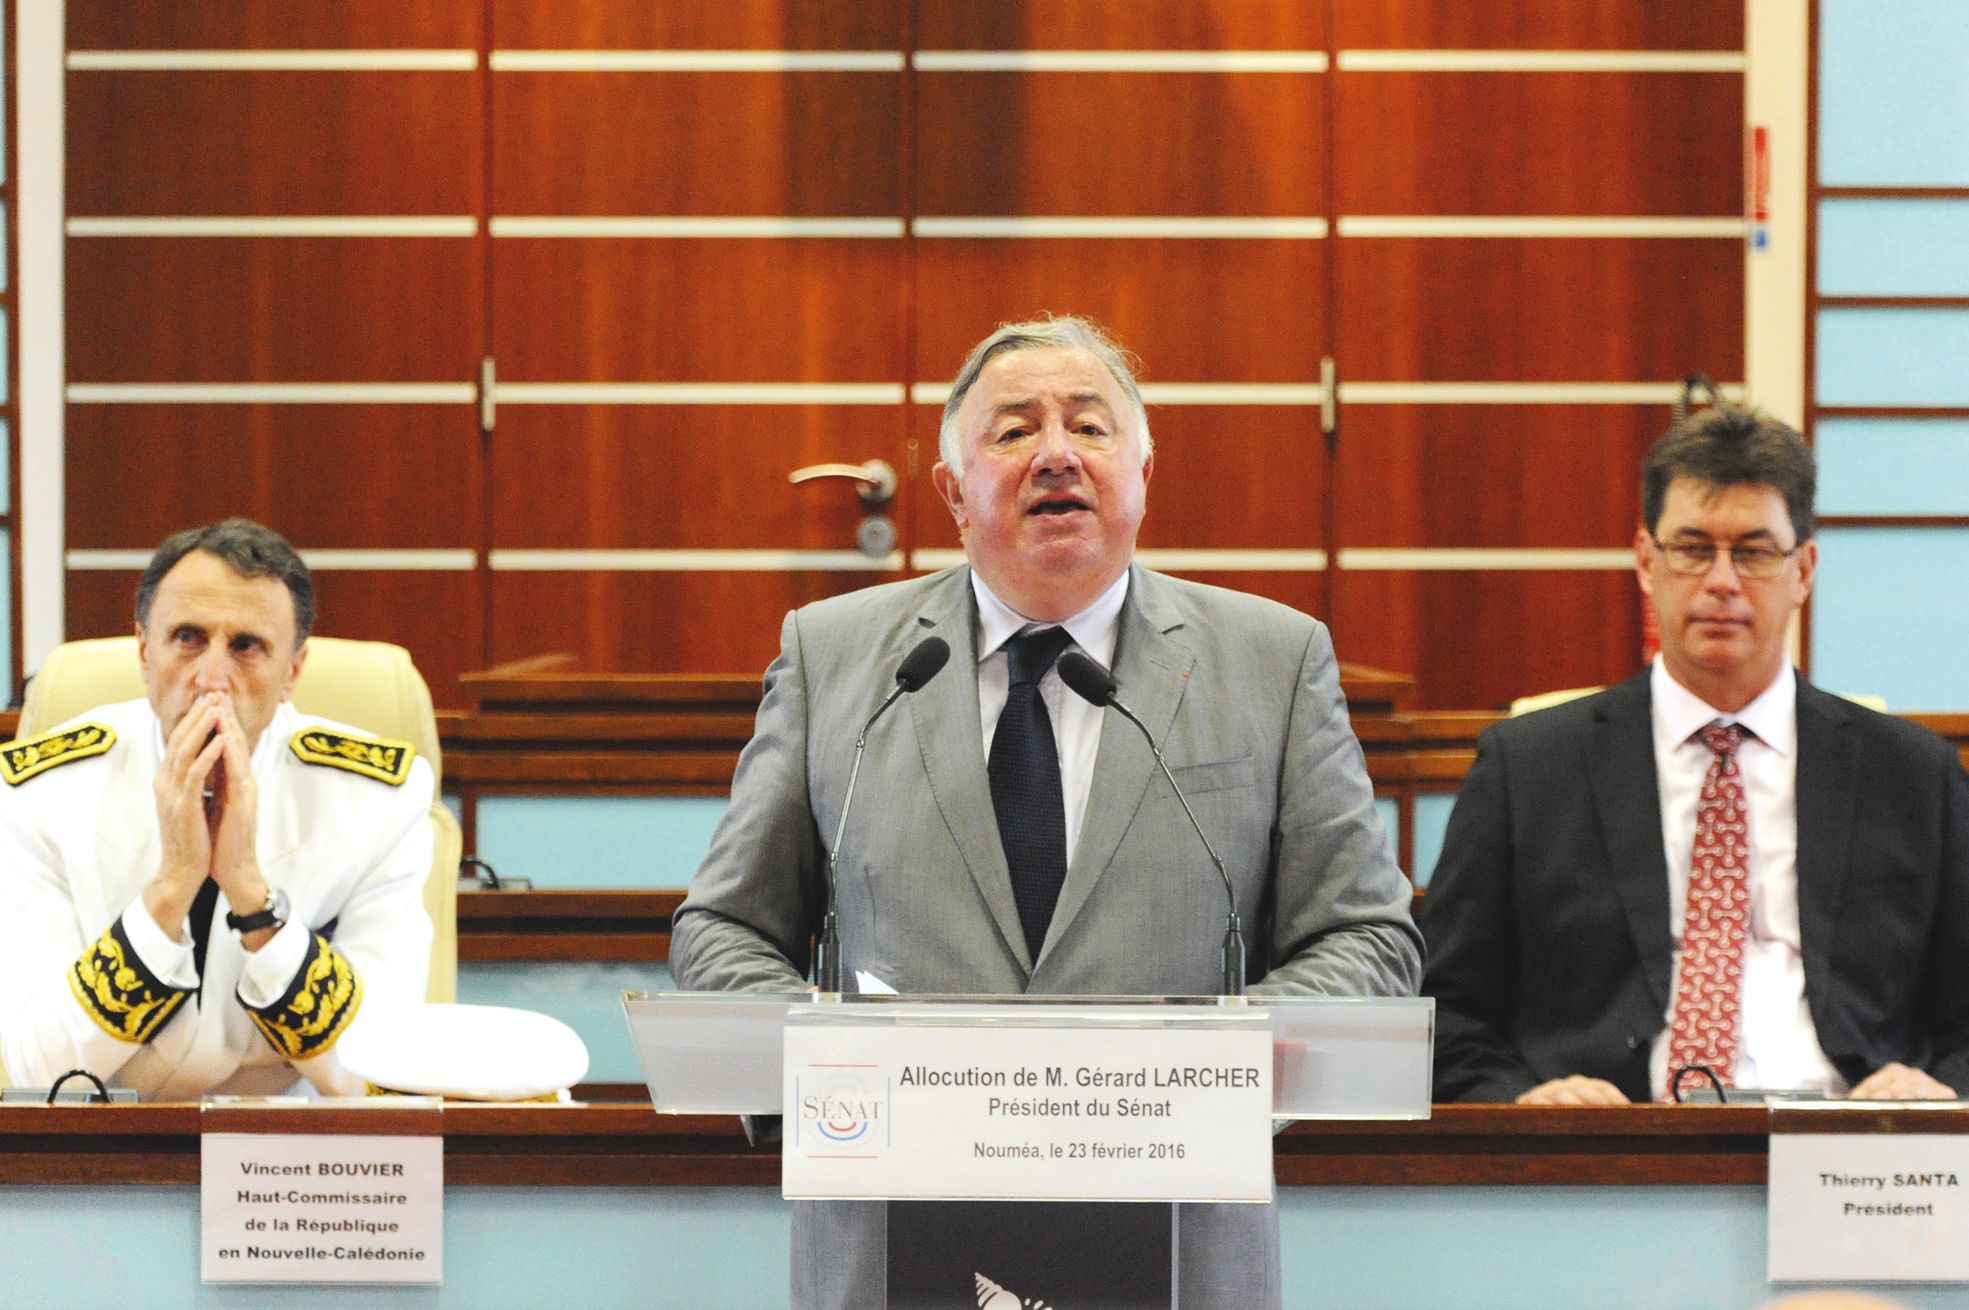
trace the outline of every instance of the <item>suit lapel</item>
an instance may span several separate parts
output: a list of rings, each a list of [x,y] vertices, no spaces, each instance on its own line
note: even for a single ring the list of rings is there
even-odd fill
[[[1587,765],[1594,802],[1606,841],[1608,868],[1615,894],[1622,905],[1646,977],[1657,1002],[1665,1010],[1672,986],[1671,931],[1667,864],[1661,827],[1659,791],[1654,758],[1649,673],[1645,671],[1608,692],[1598,710],[1587,753]]]
[[[950,667],[920,691],[906,698],[923,762],[938,808],[1007,947],[1030,975],[1033,965],[1025,941],[999,836],[985,766],[979,698],[975,614],[969,569],[953,569],[947,585],[938,588],[919,614],[919,637],[933,631],[951,643]]]
[[[1857,812],[1857,747],[1849,720],[1851,711],[1837,698],[1810,686],[1801,678],[1798,685],[1796,783],[1797,869],[1801,946],[1809,994],[1813,980],[1824,980],[1842,884],[1847,870]]]
[[[1042,952],[1042,959],[1064,935],[1111,864],[1158,770],[1142,734],[1119,713],[1104,710],[1097,761],[1081,829]],[[1121,615],[1114,667],[1119,699],[1137,713],[1158,744],[1165,741],[1185,691],[1193,659],[1191,651],[1169,635],[1183,624],[1155,576],[1135,567]]]

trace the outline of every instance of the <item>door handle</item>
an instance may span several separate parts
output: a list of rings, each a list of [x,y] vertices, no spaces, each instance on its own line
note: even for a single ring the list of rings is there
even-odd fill
[[[881,507],[893,499],[898,486],[897,472],[887,461],[877,458],[859,465],[842,463],[819,464],[794,470],[789,476],[789,482],[796,484],[827,478],[846,478],[859,483],[858,494],[863,503],[870,508]]]

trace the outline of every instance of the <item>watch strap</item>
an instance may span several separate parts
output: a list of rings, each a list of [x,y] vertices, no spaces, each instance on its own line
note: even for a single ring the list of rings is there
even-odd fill
[[[285,895],[277,888],[270,887],[266,902],[259,910],[243,915],[229,911],[226,917],[226,924],[232,931],[243,934],[258,931],[266,928],[284,926],[288,918],[288,905]]]

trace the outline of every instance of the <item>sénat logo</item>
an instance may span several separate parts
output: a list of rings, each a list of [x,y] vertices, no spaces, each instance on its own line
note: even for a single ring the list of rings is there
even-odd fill
[[[880,1149],[888,1143],[890,1108],[887,1079],[877,1066],[810,1066],[796,1086],[801,1144],[830,1154],[845,1153],[866,1154]]]

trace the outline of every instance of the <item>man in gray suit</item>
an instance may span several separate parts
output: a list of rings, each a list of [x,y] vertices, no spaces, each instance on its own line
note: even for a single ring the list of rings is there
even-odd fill
[[[1220,991],[1225,892],[1135,727],[1065,691],[1051,663],[1069,642],[1112,671],[1122,699],[1147,722],[1227,867],[1245,914],[1253,994],[1412,995],[1420,982],[1420,941],[1409,915],[1410,888],[1391,857],[1344,704],[1327,630],[1311,618],[1266,600],[1154,574],[1131,564],[1154,458],[1140,392],[1119,350],[1089,321],[1064,318],[1001,327],[971,352],[945,406],[935,483],[956,519],[970,566],[823,601],[789,615],[726,815],[675,919],[670,968],[682,988],[799,991],[826,896],[824,839],[839,819],[856,734],[910,650],[931,634],[950,642],[951,665],[874,729],[859,784],[863,801],[840,849],[838,902],[847,977],[868,974],[905,993],[1044,994],[1213,994]],[[1281,1304],[1275,1208],[1189,1205],[1180,1218],[1180,1296],[1185,1307]],[[828,1203],[795,1207],[791,1298],[798,1307],[881,1304],[886,1243],[880,1204]],[[1017,792],[1038,766],[1042,796]]]

